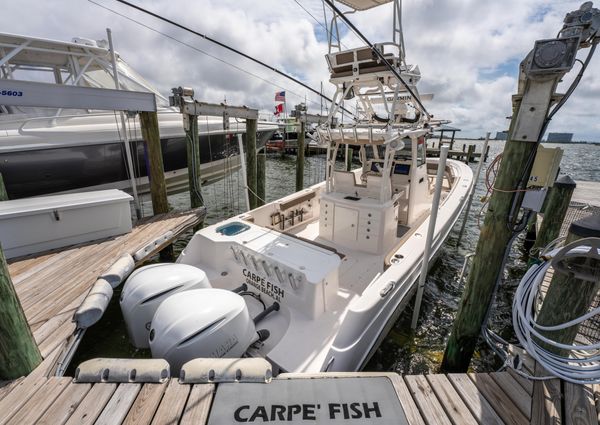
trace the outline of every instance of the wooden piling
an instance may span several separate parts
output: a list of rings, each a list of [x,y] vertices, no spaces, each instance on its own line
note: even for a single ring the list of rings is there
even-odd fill
[[[532,162],[530,158],[536,154],[538,143],[511,140],[506,143],[503,157],[490,201],[484,224],[481,230],[471,271],[468,277],[450,337],[446,347],[441,368],[447,372],[458,372],[467,370],[480,334],[481,328],[490,304],[498,276],[502,271],[504,253],[513,235],[512,227],[514,226],[521,203],[523,193],[515,192],[523,184],[521,178],[529,176]],[[520,99],[515,99],[513,106],[513,117],[517,116],[517,112],[520,106]],[[511,134],[516,121],[514,117],[509,134]],[[517,196],[516,205],[512,209],[514,196]]]
[[[150,182],[150,186],[153,214],[155,215],[167,213],[169,209],[164,172],[163,159],[160,138],[157,114],[156,112],[140,112],[140,119],[142,135],[148,154],[148,162],[149,166],[148,175]],[[161,261],[172,261],[174,257],[173,246],[169,245],[160,252],[160,257]]]
[[[474,158],[473,155],[475,151],[475,145],[469,145],[468,148],[465,163],[468,164],[472,162],[473,162]]]
[[[296,191],[301,191],[304,187],[304,164],[305,160],[304,156],[305,142],[305,122],[300,119],[299,126],[297,142],[297,150],[296,173]]]
[[[258,202],[257,206],[261,206],[264,205],[266,196],[266,153],[264,148],[257,156],[257,188]]]
[[[349,148],[348,150],[348,154],[346,160],[346,171],[351,171],[352,167],[352,162],[353,152],[354,152],[353,148]]]
[[[186,135],[187,156],[188,178],[191,208],[196,208],[203,206],[203,202],[201,192],[201,166],[198,126],[198,115],[188,115],[184,120],[187,123],[185,131]]]
[[[257,191],[257,150],[256,146],[257,124],[257,119],[246,119],[246,180],[247,180],[250,209],[255,209],[258,205],[258,198],[256,197]]]
[[[543,218],[539,233],[531,250],[531,259],[539,258],[539,251],[558,237],[563,222],[576,186],[575,181],[569,176],[563,176],[556,180],[549,193],[548,198],[545,204]]]
[[[148,152],[148,160],[149,166],[148,175],[150,182],[150,186],[153,210],[154,215],[165,213],[169,211],[164,173],[163,159],[160,138],[157,114],[156,112],[140,112],[140,120],[143,139],[146,144]]]
[[[570,260],[579,266],[583,266],[593,274],[591,280],[585,280],[575,277],[572,273],[568,274],[555,270],[536,321],[541,326],[551,326],[566,323],[579,317],[588,312],[600,288],[599,280],[600,274],[600,260],[592,257]],[[600,216],[592,215],[572,223],[564,246],[583,238],[600,238]],[[578,332],[580,324],[565,329],[554,331],[547,331],[541,332],[547,337],[560,343],[569,345],[573,343]],[[544,344],[547,349],[559,354],[565,354],[563,350]]]
[[[8,196],[5,186],[4,181],[2,175],[2,173],[0,173],[0,201],[4,201],[9,199]]]
[[[11,380],[28,374],[36,368],[42,361],[42,357],[32,333],[11,279],[8,268],[1,246],[0,247],[0,380]]]

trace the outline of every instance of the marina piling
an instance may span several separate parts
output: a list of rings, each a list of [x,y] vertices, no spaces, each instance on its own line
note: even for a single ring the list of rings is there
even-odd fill
[[[198,115],[184,115],[187,151],[187,161],[189,185],[190,201],[191,208],[195,208],[203,206],[200,183],[201,181],[201,171],[200,164],[201,164],[199,143],[198,122]]]
[[[0,247],[0,380],[14,379],[28,374],[41,363],[42,357],[28,323],[19,299],[16,293],[1,246]]]
[[[351,148],[349,148],[347,153],[346,162],[346,171],[351,171],[352,167],[352,159],[354,150]]]
[[[304,165],[305,157],[304,159],[305,141],[305,124],[304,120],[300,119],[298,125],[299,127],[297,139],[297,146],[296,179],[296,191],[301,191],[304,187]]]
[[[550,191],[544,210],[543,219],[539,232],[531,250],[532,255],[532,259],[539,257],[539,251],[558,237],[574,191],[576,187],[575,181],[569,176],[563,176],[556,180]]]
[[[3,201],[8,200],[8,195],[5,186],[4,181],[2,175],[2,173],[0,173],[0,201]]]
[[[149,169],[148,173],[153,211],[153,215],[167,213],[169,210],[164,171],[162,151],[159,130],[157,112],[140,112],[140,120],[142,135],[145,144],[147,148]],[[174,256],[172,245],[169,245],[160,252],[160,257],[161,261],[172,261]]]
[[[257,119],[246,119],[246,179],[247,183],[250,208],[248,209],[253,209],[258,206],[257,189],[257,152],[256,145],[257,123]]]
[[[554,273],[536,321],[541,326],[551,326],[564,324],[581,316],[588,312],[598,292],[600,272],[600,260],[597,256],[571,259],[569,263],[569,274],[555,269]],[[600,216],[592,215],[572,223],[564,246],[581,239],[586,238],[600,238]],[[569,345],[573,343],[578,332],[580,324],[559,330],[542,332],[546,337],[563,344]],[[585,269],[589,275],[588,279],[584,279],[571,272],[573,266],[577,269]],[[563,354],[559,348],[546,345],[547,349],[559,354]]]
[[[469,145],[468,148],[467,152],[467,156],[465,160],[465,163],[468,164],[474,160],[474,155],[476,145]]]
[[[257,206],[261,206],[265,204],[266,192],[266,148],[262,148],[264,149],[258,154],[257,159]]]

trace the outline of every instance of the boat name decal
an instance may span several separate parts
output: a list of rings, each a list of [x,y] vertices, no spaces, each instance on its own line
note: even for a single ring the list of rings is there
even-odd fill
[[[19,97],[23,96],[23,92],[22,91],[10,90],[0,90],[0,95],[3,96],[14,96]]]
[[[257,405],[259,406],[242,405],[235,410],[233,415],[235,421],[239,423],[246,422],[274,422],[311,421],[315,421],[324,417],[330,420],[348,420],[381,418],[382,414],[378,402],[366,403],[368,402],[351,402],[349,403],[328,403],[323,405],[319,404],[298,404],[286,405],[274,404],[269,406]]]
[[[258,275],[244,268],[242,272],[245,278],[246,283],[252,286],[257,289],[261,292],[276,300],[277,302],[281,302],[285,295],[285,290],[280,287],[269,281],[264,277]]]

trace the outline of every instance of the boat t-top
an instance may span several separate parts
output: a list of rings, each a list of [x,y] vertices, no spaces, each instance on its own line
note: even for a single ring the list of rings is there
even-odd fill
[[[385,65],[370,47],[342,50],[335,40],[338,14],[329,22],[330,50],[326,56],[338,104],[331,107],[328,122],[317,128],[317,140],[328,147],[326,181],[196,232],[175,265],[153,265],[135,272],[125,285],[121,305],[132,341],[139,346],[149,346],[154,357],[165,357],[176,372],[186,360],[196,357],[262,356],[271,362],[276,372],[356,371],[362,368],[414,293],[424,254],[438,160],[427,158],[425,138],[436,124],[423,108],[416,85],[420,77],[417,66],[406,65],[400,25],[400,1],[344,0],[350,11],[360,11],[391,2],[394,10],[394,42],[374,45],[384,55]],[[461,162],[449,160],[444,171],[443,188],[431,253],[434,257],[447,237],[466,203],[473,177],[470,168]],[[360,107],[357,119],[351,124],[332,126],[341,99],[356,98]],[[336,157],[346,145],[358,151],[360,166],[349,171]],[[170,279],[157,277],[162,273]]]

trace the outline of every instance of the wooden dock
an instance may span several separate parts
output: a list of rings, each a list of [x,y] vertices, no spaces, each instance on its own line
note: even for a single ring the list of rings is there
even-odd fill
[[[138,223],[130,233],[116,237],[53,251],[45,254],[13,260],[9,265],[9,272],[35,339],[45,360],[42,364],[42,376],[53,369],[55,362],[74,334],[75,324],[72,320],[73,315],[84,299],[99,275],[125,253],[133,254],[147,246],[147,254],[155,253],[169,244],[182,233],[198,223],[203,217],[203,209],[200,215],[199,211],[182,213],[173,213],[156,216]],[[157,244],[153,242],[161,236],[165,236]]]
[[[387,376],[398,400],[409,424],[455,424],[597,424],[600,411],[596,407],[600,401],[600,387],[573,385],[556,380],[535,384],[511,372],[473,374],[441,374],[402,376],[394,374],[319,374],[323,377],[341,379],[352,377]],[[210,414],[214,397],[219,393],[222,384],[185,384],[174,378],[162,383],[76,383],[70,378],[30,376],[0,388],[0,424],[141,424],[206,424]],[[235,399],[230,400],[232,423],[236,403],[242,405],[257,384],[235,383]],[[303,379],[285,375],[272,381]],[[403,423],[398,417],[394,420],[375,423]]]

